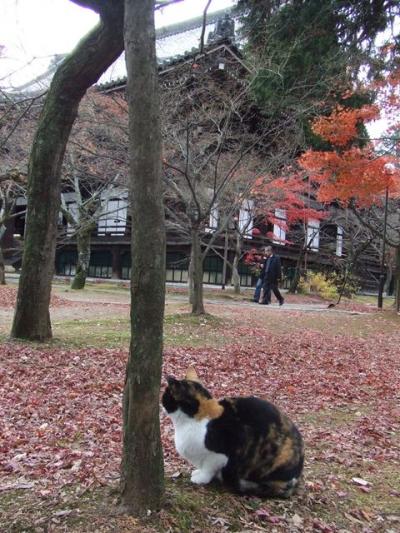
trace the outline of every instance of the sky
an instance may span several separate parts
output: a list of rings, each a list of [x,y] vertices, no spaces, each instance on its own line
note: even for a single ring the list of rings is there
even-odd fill
[[[0,29],[0,44],[1,48],[0,69],[0,86],[6,86],[10,84],[15,86],[26,82],[45,70],[51,58],[56,54],[65,54],[72,50],[77,43],[96,23],[98,19],[96,14],[90,10],[81,8],[69,0],[0,0],[1,6]],[[177,4],[164,8],[156,14],[156,26],[161,27],[192,18],[202,14],[208,0],[184,0]],[[216,11],[235,4],[234,0],[212,0],[208,12]]]

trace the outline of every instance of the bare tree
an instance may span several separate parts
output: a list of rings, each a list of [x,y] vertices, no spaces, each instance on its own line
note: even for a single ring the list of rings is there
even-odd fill
[[[61,209],[66,223],[64,234],[59,234],[59,240],[63,243],[75,238],[78,253],[76,271],[71,284],[72,289],[80,289],[84,288],[89,268],[91,249],[91,236],[99,225],[104,229],[104,225],[112,215],[119,217],[119,209],[111,206],[111,199],[120,197],[127,187],[128,164],[127,107],[126,101],[121,96],[106,97],[96,90],[90,90],[80,105],[79,114],[73,128],[68,145],[62,171],[62,182],[63,192],[61,200]],[[124,212],[127,206],[125,202]]]
[[[25,198],[26,192],[27,155],[33,138],[35,121],[40,107],[40,97],[22,96],[12,95],[0,87],[0,283],[5,283],[5,261],[11,249],[3,250],[2,241],[8,226],[16,216],[24,216],[25,212],[20,210],[17,214],[15,210],[18,197]],[[17,245],[13,238],[11,246],[13,252]],[[17,250],[20,251],[20,245]]]
[[[73,201],[67,204],[65,198],[65,194],[61,194],[61,211],[67,222],[66,238],[76,238],[76,243],[78,255],[75,275],[71,283],[71,289],[83,289],[85,285],[89,269],[91,250],[91,240],[92,232],[95,230],[101,219],[114,213],[109,208],[109,200],[112,196],[119,195],[120,191],[114,192],[113,184],[117,182],[118,174],[104,183],[90,179],[89,183],[83,178],[75,174],[68,179],[64,179],[63,183],[66,188],[70,182],[69,189],[72,189]],[[62,235],[58,236],[65,241]]]
[[[58,219],[60,206],[61,178],[61,167],[69,135],[78,111],[79,103],[87,90],[113,62],[123,50],[122,30],[123,26],[123,1],[119,0],[111,3],[100,0],[72,0],[79,5],[96,10],[100,15],[100,22],[77,46],[73,52],[63,60],[55,74],[45,100],[29,161],[27,218],[24,250],[17,302],[11,334],[14,337],[35,340],[44,340],[52,337],[49,309],[52,276],[54,271],[54,262]]]
[[[26,188],[15,181],[9,179],[0,182],[0,284],[5,284],[5,263],[3,249],[1,242],[6,231],[7,224],[18,215],[24,214],[22,212],[18,213],[15,212],[15,206],[18,197],[24,197]]]
[[[203,300],[203,262],[208,252],[234,215],[238,212],[256,178],[263,172],[276,173],[294,153],[293,146],[297,147],[299,140],[293,141],[297,131],[292,117],[287,117],[285,124],[266,120],[252,103],[248,84],[243,75],[243,66],[237,57],[232,57],[228,51],[224,57],[221,51],[217,58],[210,53],[199,56],[163,78],[162,109],[164,114],[163,127],[164,149],[164,176],[167,200],[167,222],[172,229],[190,238],[191,246],[190,272],[192,313],[201,314],[205,312]],[[212,232],[208,231],[209,223],[221,208],[224,215]],[[234,198],[239,201],[231,203]]]
[[[384,274],[386,254],[386,246],[393,250],[393,265],[395,288],[395,307],[398,312],[400,309],[400,222],[399,199],[389,197],[387,201],[387,217],[384,216],[385,206],[384,198],[381,204],[377,203],[369,208],[360,209],[356,207],[354,203],[350,204],[353,213],[361,225],[368,229],[378,243],[374,245],[381,262],[381,276],[385,275]],[[383,284],[383,278],[379,281]]]

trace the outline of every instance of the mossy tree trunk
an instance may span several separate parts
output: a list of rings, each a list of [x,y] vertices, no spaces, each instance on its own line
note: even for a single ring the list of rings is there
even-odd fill
[[[60,174],[66,146],[78,109],[79,104],[86,91],[97,81],[100,76],[115,60],[123,50],[123,0],[105,3],[101,0],[72,0],[83,7],[99,8],[101,16],[100,22],[86,37],[82,39],[73,52],[65,59],[56,72],[46,97],[31,151],[28,170],[28,191],[26,229],[21,274],[18,292],[16,309],[11,333],[12,337],[44,341],[52,336],[49,309],[52,276],[53,278],[58,215],[60,207],[61,181]]]
[[[192,306],[194,299],[194,269],[193,254],[191,249],[191,252],[188,271],[188,278],[189,298],[189,302]]]
[[[121,504],[124,511],[140,517],[160,508],[164,487],[163,460],[160,433],[159,410],[159,396],[161,379],[163,323],[165,296],[165,228],[161,173],[161,139],[157,68],[155,51],[154,0],[126,0],[124,33],[127,69],[128,73],[127,96],[129,104],[130,193],[131,197],[132,237],[131,243],[132,257],[131,290],[131,342],[123,398],[123,454],[121,468]]]
[[[400,246],[396,246],[395,253],[395,308],[398,313],[400,310]]]
[[[235,248],[235,252],[232,267],[232,281],[234,288],[234,294],[240,294],[240,284],[239,263],[241,254],[242,244],[241,239],[240,232],[237,232],[236,237]]]
[[[5,262],[2,248],[1,243],[1,241],[6,231],[6,227],[1,221],[0,223],[0,285],[4,285],[6,284],[5,275]]]
[[[77,290],[81,290],[85,287],[86,279],[88,275],[89,266],[90,262],[91,248],[91,228],[88,230],[84,230],[78,231],[76,237],[78,256],[76,272],[74,278],[71,283],[71,289]]]
[[[5,264],[4,257],[1,245],[0,243],[0,285],[4,285],[6,284],[5,275]]]
[[[205,314],[203,291],[203,260],[201,248],[201,240],[199,227],[197,225],[193,225],[191,231],[191,258],[192,280],[192,291],[191,296],[192,314],[197,315]]]
[[[298,287],[301,277],[301,266],[304,259],[304,257],[306,249],[302,247],[299,253],[297,260],[293,278],[292,278],[288,292],[294,295],[297,291]]]

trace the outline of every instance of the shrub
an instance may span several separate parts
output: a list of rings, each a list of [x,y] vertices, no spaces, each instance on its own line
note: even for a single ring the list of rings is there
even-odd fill
[[[348,274],[346,280],[345,286],[343,288],[343,284],[345,279],[345,273],[331,273],[328,277],[330,281],[334,284],[339,294],[342,290],[342,296],[349,298],[352,298],[360,289],[359,279],[352,274]]]
[[[337,288],[330,278],[326,275],[320,272],[307,271],[306,275],[301,278],[299,285],[299,292],[306,294],[316,294],[327,300],[338,299],[338,292]]]

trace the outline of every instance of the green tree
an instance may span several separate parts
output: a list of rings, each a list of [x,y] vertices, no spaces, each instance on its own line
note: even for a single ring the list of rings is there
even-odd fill
[[[309,119],[322,112],[329,112],[338,102],[350,107],[358,107],[369,102],[370,94],[357,95],[343,102],[341,97],[345,91],[357,85],[360,66],[366,66],[370,76],[378,76],[384,67],[384,59],[375,46],[375,39],[378,33],[390,27],[396,15],[400,14],[400,4],[395,0],[385,0],[378,2],[367,0],[356,2],[349,0],[290,0],[286,2],[267,0],[239,0],[238,9],[242,16],[243,32],[247,42],[246,51],[255,68],[255,75],[252,81],[255,99],[266,113],[274,115],[280,120],[295,108],[299,117],[299,125],[303,129],[305,142],[308,146],[319,141],[313,136],[308,124]]]

